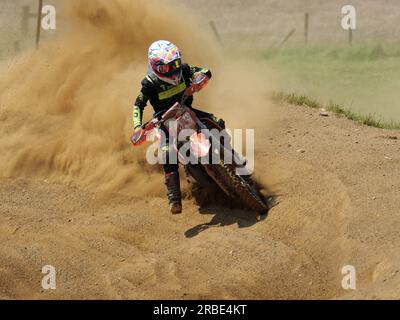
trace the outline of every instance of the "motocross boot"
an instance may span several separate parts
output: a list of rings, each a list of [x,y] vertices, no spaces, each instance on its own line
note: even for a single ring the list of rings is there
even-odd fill
[[[169,204],[170,212],[173,214],[178,214],[182,212],[182,205],[181,196],[180,183],[179,174],[177,171],[171,173],[165,174],[165,177],[164,182],[167,188],[168,193],[167,194],[169,200]]]

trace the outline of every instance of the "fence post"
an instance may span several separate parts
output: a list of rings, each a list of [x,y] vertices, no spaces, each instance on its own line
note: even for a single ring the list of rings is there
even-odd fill
[[[309,13],[307,13],[309,12],[305,13],[305,21],[304,30],[305,44],[307,47],[308,43],[309,26]]]
[[[223,43],[222,40],[218,31],[214,22],[215,21],[211,21],[209,22],[211,29],[212,29],[215,36],[217,40],[220,44],[222,47]]]
[[[348,33],[348,41],[350,46],[352,45],[353,39],[353,32],[352,28],[349,28]]]
[[[37,21],[36,38],[36,47],[38,48],[39,46],[40,38],[41,24],[42,14],[43,0],[38,0],[38,8]]]

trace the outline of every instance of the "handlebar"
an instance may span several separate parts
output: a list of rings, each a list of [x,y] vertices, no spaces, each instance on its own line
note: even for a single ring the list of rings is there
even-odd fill
[[[158,113],[154,114],[153,118],[152,118],[141,126],[142,131],[143,130],[146,129],[146,126],[155,119],[158,118],[159,118],[160,115],[166,111],[164,110],[160,111]]]
[[[141,126],[142,131],[135,132],[131,138],[132,143],[135,145],[139,145],[143,143],[146,139],[146,131],[155,127],[161,121],[160,117],[166,110],[162,110],[155,114],[151,119]],[[190,96],[197,92],[201,90],[206,86],[208,82],[208,77],[202,73],[198,73],[194,75],[191,86],[185,90],[180,104],[183,105]],[[153,122],[152,128],[148,128],[149,124]],[[156,119],[159,121],[154,121]]]

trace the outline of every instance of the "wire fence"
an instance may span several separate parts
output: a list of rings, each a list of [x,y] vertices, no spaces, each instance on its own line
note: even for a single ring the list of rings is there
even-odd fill
[[[238,48],[243,47],[264,49],[277,47],[320,46],[342,46],[350,43],[359,44],[377,43],[397,45],[400,38],[400,0],[353,0],[349,2],[355,7],[356,30],[352,31],[343,29],[342,24],[343,14],[342,9],[346,2],[341,0],[292,0],[288,1],[276,0],[255,0],[249,1],[231,0],[227,1],[217,0],[185,0],[185,7],[189,7],[199,17],[199,21],[212,20],[219,35],[218,41],[222,41],[225,46]]]
[[[341,46],[349,44],[361,44],[376,43],[396,45],[400,38],[400,0],[356,0],[350,1],[356,10],[357,28],[353,31],[343,30],[341,23],[343,16],[341,9],[345,3],[341,0],[254,0],[250,1],[234,0],[165,0],[164,1],[190,11],[195,19],[188,23],[201,24],[204,28],[204,21],[208,22],[207,26],[218,42],[226,48],[241,48],[262,49],[307,46]],[[34,46],[36,37],[38,0],[1,0],[0,5],[0,58],[4,58],[28,47]],[[52,0],[45,0],[44,3],[52,3]],[[47,37],[48,32],[41,35]]]
[[[16,54],[26,48],[38,46],[41,37],[45,38],[52,34],[51,32],[43,33],[41,29],[41,19],[37,19],[43,15],[41,13],[44,3],[51,3],[51,1],[35,0],[20,0],[16,2],[12,0],[1,0],[0,5],[0,40],[0,59],[4,59],[8,57]]]

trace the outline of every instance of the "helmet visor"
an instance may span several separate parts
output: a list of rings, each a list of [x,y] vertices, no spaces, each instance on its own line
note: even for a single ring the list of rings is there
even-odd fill
[[[167,75],[169,74],[173,74],[175,71],[180,70],[181,66],[181,59],[178,59],[173,61],[168,64],[161,64],[156,66],[156,70],[158,73]]]

